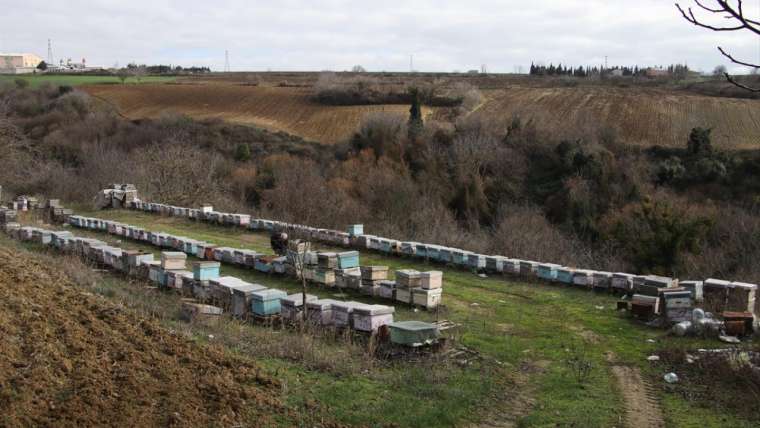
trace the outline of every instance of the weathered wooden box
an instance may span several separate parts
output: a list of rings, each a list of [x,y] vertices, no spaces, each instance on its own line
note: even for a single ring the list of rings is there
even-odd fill
[[[420,287],[429,290],[442,288],[443,282],[443,271],[429,271],[427,272],[422,272],[420,275]],[[410,288],[417,288],[414,286],[410,286]]]
[[[355,330],[367,332],[376,332],[381,326],[393,323],[393,315],[395,310],[392,306],[376,305],[368,305],[354,308],[353,315],[353,327]]]
[[[430,309],[437,307],[441,303],[442,299],[442,289],[433,289],[414,288],[412,291],[412,299],[414,304],[420,306]],[[398,289],[397,294],[398,296]]]
[[[361,266],[361,278],[364,280],[370,280],[375,281],[380,280],[384,280],[388,278],[388,274],[389,268],[386,266]]]
[[[333,313],[333,321],[335,326],[341,328],[349,328],[353,326],[353,311],[358,307],[369,306],[363,303],[352,301],[345,302],[339,302],[332,305]]]
[[[252,306],[253,294],[255,292],[266,290],[265,286],[258,284],[251,284],[249,285],[241,286],[237,287],[232,290],[232,300],[231,311],[234,317],[242,318],[246,316],[250,310],[251,306]]]
[[[416,288],[421,286],[422,280],[422,276],[420,272],[416,270],[410,269],[403,269],[395,271],[395,277],[398,288]]]
[[[309,301],[306,304],[306,316],[307,321],[316,325],[329,326],[334,324],[333,309],[333,305],[342,302],[332,299],[319,299],[315,300]]]
[[[161,267],[166,270],[183,270],[186,268],[187,254],[180,252],[167,252],[161,252]]]
[[[297,294],[292,294],[280,300],[282,318],[287,321],[294,322],[301,320],[303,308],[303,293],[295,293]],[[306,294],[306,302],[317,300],[317,296]]]

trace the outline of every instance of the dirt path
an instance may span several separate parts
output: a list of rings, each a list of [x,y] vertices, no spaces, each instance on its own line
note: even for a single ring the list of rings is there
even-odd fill
[[[639,368],[619,365],[613,365],[611,368],[623,396],[625,404],[625,420],[626,426],[632,428],[649,427],[656,428],[665,426],[663,416],[659,404],[651,386],[642,378]]]

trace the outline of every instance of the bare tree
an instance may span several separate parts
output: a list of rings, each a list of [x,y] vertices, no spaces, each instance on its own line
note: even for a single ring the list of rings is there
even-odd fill
[[[141,83],[142,78],[147,75],[147,69],[146,67],[141,65],[136,67],[132,69],[132,73],[135,78],[137,81],[137,83]]]
[[[677,2],[676,6],[682,15],[687,21],[696,26],[719,32],[724,32],[747,31],[760,37],[760,22],[756,19],[750,19],[745,13],[743,2],[742,0],[737,0],[733,2],[728,0],[713,0],[708,4],[703,0],[693,0],[694,2],[703,13],[707,13],[718,16],[729,22],[725,25],[716,25],[708,23],[704,20],[697,17],[691,7],[685,9]],[[760,64],[754,64],[738,59],[721,47],[719,45],[718,49],[722,55],[729,59],[732,63],[748,67],[756,70],[760,68]],[[724,74],[729,82],[738,87],[753,92],[760,92],[760,88],[751,87],[737,81],[737,79],[726,72]]]
[[[127,69],[123,68],[119,69],[116,73],[117,78],[121,81],[122,84],[124,84],[126,80],[130,75],[129,71]]]
[[[287,259],[294,268],[296,272],[296,276],[300,279],[302,287],[302,309],[301,326],[305,326],[306,316],[306,307],[307,281],[304,272],[306,268],[306,259],[311,247],[311,243],[299,239],[290,243],[287,250]]]

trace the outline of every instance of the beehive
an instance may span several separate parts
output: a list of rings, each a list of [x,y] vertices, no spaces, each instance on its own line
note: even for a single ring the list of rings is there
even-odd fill
[[[280,300],[287,297],[287,293],[283,291],[275,289],[266,289],[253,292],[251,295],[253,313],[259,316],[268,316],[278,314],[281,312],[281,307]]]
[[[386,280],[388,276],[389,267],[385,266],[361,266],[361,276],[362,280],[369,280],[373,281]]]
[[[395,272],[396,283],[398,288],[416,288],[421,286],[422,276],[420,272],[416,270],[408,269],[402,269]]]
[[[333,309],[333,305],[342,302],[331,299],[318,299],[316,300],[308,301],[306,304],[306,319],[310,322],[316,325],[321,325],[325,326],[334,325]]]
[[[198,262],[194,262],[192,266],[193,266],[193,275],[195,280],[206,281],[212,279],[218,278],[220,274],[220,263],[213,261],[202,261]]]
[[[440,289],[443,284],[443,272],[439,271],[428,271],[420,274],[420,287],[424,289],[430,290],[435,289]],[[410,288],[416,288],[415,286]]]
[[[293,322],[300,320],[303,308],[303,293],[295,293],[297,294],[292,294],[280,300],[282,319]],[[306,294],[306,302],[312,301],[318,299],[317,296]]]
[[[187,255],[181,252],[161,252],[161,267],[166,270],[184,270],[186,266]]]
[[[415,305],[422,306],[428,309],[436,308],[441,302],[442,298],[442,289],[433,289],[413,288],[412,291],[412,300]],[[398,296],[398,289],[397,294]]]
[[[355,330],[367,332],[376,332],[381,326],[391,324],[393,321],[394,308],[390,306],[378,305],[367,305],[354,308],[353,313],[353,327]]]
[[[346,302],[339,302],[332,305],[333,314],[333,321],[335,326],[341,328],[349,328],[353,326],[353,311],[358,307],[369,306],[360,302],[350,301]]]
[[[337,254],[338,269],[346,269],[357,268],[359,265],[359,251],[348,251],[346,252],[342,252]]]
[[[400,345],[413,347],[417,347],[431,344],[437,341],[440,335],[438,327],[434,324],[427,323],[419,321],[402,321],[389,324],[390,336],[391,342]]]
[[[265,286],[257,284],[248,285],[237,287],[232,290],[232,300],[231,311],[234,317],[243,318],[248,314],[252,305],[253,293],[266,290]]]

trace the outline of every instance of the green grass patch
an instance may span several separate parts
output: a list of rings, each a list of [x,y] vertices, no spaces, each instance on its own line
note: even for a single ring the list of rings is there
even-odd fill
[[[18,79],[22,79],[28,82],[30,88],[37,88],[46,83],[54,85],[66,85],[71,86],[101,84],[121,84],[121,81],[115,76],[70,75],[46,74],[33,74],[29,75],[0,75],[0,84],[7,83],[13,83]],[[166,83],[175,82],[177,78],[170,76],[144,76],[140,82],[141,84],[154,83]],[[137,84],[137,80],[131,77],[126,80],[126,84]]]
[[[298,382],[303,382],[311,392],[288,398],[296,401],[317,400],[332,409],[340,420],[349,423],[396,423],[400,426],[460,425],[478,418],[475,414],[485,415],[482,404],[495,402],[494,408],[508,407],[511,394],[531,394],[535,403],[519,421],[522,426],[613,426],[620,423],[625,408],[610,369],[609,355],[614,355],[615,363],[639,366],[656,386],[662,385],[660,368],[649,366],[646,357],[671,342],[699,347],[718,347],[715,341],[669,337],[666,331],[651,328],[632,321],[615,310],[616,297],[570,287],[520,282],[504,276],[480,277],[471,272],[430,264],[417,260],[394,257],[362,251],[360,263],[386,265],[393,269],[444,270],[444,311],[440,313],[413,310],[398,304],[396,318],[430,320],[438,317],[452,320],[462,326],[454,333],[459,342],[498,362],[509,372],[526,380],[519,389],[481,388],[466,371],[448,377],[445,382],[431,383],[417,382],[414,367],[402,372],[409,386],[394,384],[393,371],[379,383],[376,377],[351,376],[343,378],[308,371],[299,375]],[[221,245],[271,253],[268,234],[215,226],[188,220],[132,211],[99,211],[80,214],[123,222],[149,229],[201,239]],[[671,427],[688,426],[694,418],[683,418],[695,405],[662,389],[663,409]],[[249,270],[223,265],[222,272],[273,287],[294,291],[300,290],[300,285],[292,279],[265,275]],[[571,349],[580,349],[594,368],[586,382],[579,383],[572,374],[567,363],[572,354]],[[726,426],[719,423],[724,418],[715,410],[699,409],[705,415],[702,426]],[[325,297],[336,297],[337,290],[312,288],[309,292]],[[342,298],[370,302],[368,298],[348,292]],[[140,247],[135,242],[128,242],[122,247]],[[76,230],[78,234],[93,233]]]

